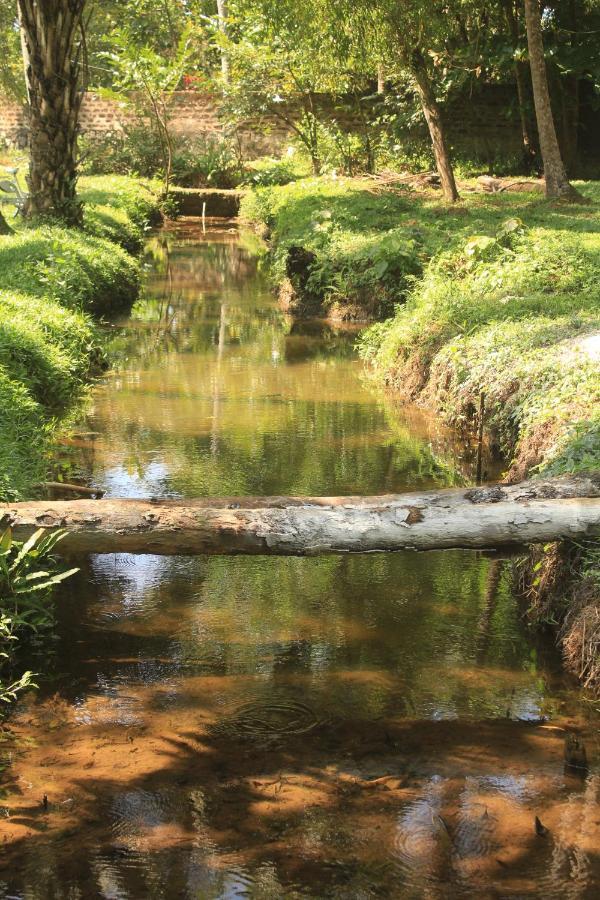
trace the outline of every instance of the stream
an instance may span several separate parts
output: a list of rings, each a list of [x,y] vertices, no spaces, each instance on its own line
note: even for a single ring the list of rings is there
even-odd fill
[[[96,556],[60,591],[55,645],[39,689],[19,702],[0,743],[0,900],[184,898],[581,898],[600,895],[600,711],[564,676],[553,644],[529,633],[511,589],[511,561],[476,551],[350,555],[316,558]],[[354,348],[356,329],[317,322],[291,323],[278,308],[262,272],[255,238],[224,222],[203,231],[197,221],[181,219],[148,239],[145,289],[130,318],[108,329],[113,368],[94,388],[85,417],[56,453],[65,481],[80,478],[112,497],[374,494],[473,482],[473,450],[433,418],[384,396],[366,381]],[[570,771],[564,767],[565,736],[573,730],[585,741],[590,770]]]

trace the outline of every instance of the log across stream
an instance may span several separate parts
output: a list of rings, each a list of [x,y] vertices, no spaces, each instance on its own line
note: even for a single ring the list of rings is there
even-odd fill
[[[600,535],[600,474],[469,489],[453,489],[371,497],[269,498],[211,498],[177,501],[120,499],[25,502],[0,507],[5,525],[10,524],[17,539],[27,537],[37,528],[66,530],[62,550],[72,553],[113,553],[118,552],[181,555],[313,555],[330,553],[463,548],[490,548]]]

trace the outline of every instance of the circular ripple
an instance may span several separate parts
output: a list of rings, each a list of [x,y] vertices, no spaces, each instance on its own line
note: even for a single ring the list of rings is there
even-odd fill
[[[290,701],[263,703],[250,703],[243,705],[217,727],[219,731],[244,736],[255,736],[259,737],[283,735],[300,734],[308,732],[320,725],[323,721],[310,706],[299,701]]]

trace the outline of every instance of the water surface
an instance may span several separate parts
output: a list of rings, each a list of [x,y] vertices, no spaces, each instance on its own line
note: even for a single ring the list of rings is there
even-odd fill
[[[562,676],[554,651],[527,634],[510,588],[509,563],[480,553],[454,552],[351,555],[310,559],[101,556],[91,558],[61,597],[54,667],[39,693],[21,702],[0,752],[5,762],[0,797],[0,898],[467,897],[597,897],[600,842],[598,799],[598,715]],[[261,273],[252,239],[225,225],[204,235],[196,223],[184,221],[150,239],[145,294],[129,320],[110,329],[115,368],[95,389],[89,415],[58,453],[63,472],[119,497],[292,494],[365,494],[464,483],[473,477],[472,453],[456,436],[419,412],[380,397],[364,380],[353,348],[355,333],[318,323],[293,324],[280,313]],[[563,745],[568,730],[582,734],[591,763],[589,772],[564,772]],[[536,815],[549,833],[536,835]]]

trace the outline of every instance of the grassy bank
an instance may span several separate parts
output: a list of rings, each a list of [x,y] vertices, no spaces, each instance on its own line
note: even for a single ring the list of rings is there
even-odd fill
[[[0,238],[0,463],[0,499],[31,495],[35,485],[44,478],[46,444],[58,418],[65,415],[77,400],[87,379],[100,369],[102,360],[94,320],[126,308],[136,297],[139,284],[139,265],[130,253],[140,248],[146,224],[157,212],[157,197],[146,185],[132,178],[83,178],[80,192],[85,211],[84,230],[66,230],[50,224],[29,225],[11,220],[16,233]]]
[[[273,280],[279,285],[282,302],[294,313],[319,315],[341,320],[367,320],[391,314],[396,304],[405,300],[415,277],[420,275],[427,260],[453,234],[453,216],[426,199],[382,190],[367,180],[306,178],[283,186],[259,188],[243,197],[240,214],[270,239],[269,263]]]
[[[436,409],[446,422],[468,431],[475,428],[482,394],[488,435],[507,460],[507,477],[514,480],[536,473],[556,474],[600,467],[600,183],[580,184],[587,203],[572,206],[548,204],[537,192],[487,194],[463,191],[463,201],[450,209],[433,193],[391,193],[364,181],[307,180],[283,187],[260,190],[244,201],[243,213],[270,234],[271,268],[275,280],[314,302],[296,303],[295,312],[320,312],[357,305],[371,313],[383,312],[395,303],[394,315],[362,332],[361,352],[376,380],[413,401]],[[589,658],[600,639],[598,547],[537,549],[521,572],[521,584],[530,601],[530,614],[539,623],[553,622],[561,627],[568,659],[585,660],[587,683],[600,686],[600,667]],[[292,260],[302,258],[303,272],[290,271],[290,248]]]

